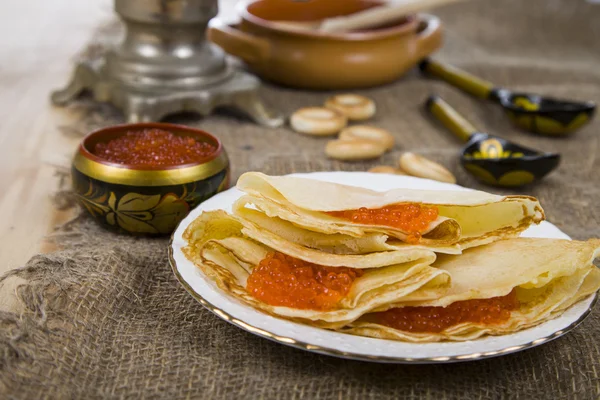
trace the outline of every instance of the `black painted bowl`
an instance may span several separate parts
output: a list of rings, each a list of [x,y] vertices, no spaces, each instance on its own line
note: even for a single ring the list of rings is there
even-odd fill
[[[560,161],[560,156],[555,153],[545,153],[509,142],[501,138],[482,133],[474,133],[461,154],[461,163],[463,167],[483,183],[495,186],[516,187],[527,185],[544,177],[556,168]]]
[[[157,123],[140,123],[108,127],[91,133],[83,139],[74,157],[72,165],[72,184],[79,203],[98,221],[107,228],[117,231],[135,234],[158,235],[166,235],[171,233],[190,210],[206,199],[227,188],[229,184],[229,164],[226,152],[219,140],[207,132],[180,125]],[[109,141],[126,133],[144,129],[159,129],[168,131],[176,135],[192,137],[199,141],[208,142],[217,148],[214,153],[197,163],[166,167],[137,166],[112,163],[95,156],[91,151],[97,143]]]
[[[499,96],[499,100],[510,120],[517,126],[525,130],[536,133],[553,136],[564,136],[572,133],[590,121],[594,116],[596,105],[591,102],[574,102],[554,99],[531,94],[507,92]]]

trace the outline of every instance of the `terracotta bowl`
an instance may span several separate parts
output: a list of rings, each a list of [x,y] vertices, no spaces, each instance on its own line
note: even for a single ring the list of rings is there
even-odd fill
[[[246,3],[240,10],[242,20],[239,25],[227,25],[217,19],[211,21],[208,31],[208,38],[229,53],[242,59],[250,69],[263,78],[287,86],[312,89],[345,89],[376,86],[394,81],[441,46],[442,38],[441,22],[438,18],[427,15],[419,15],[408,18],[393,25],[369,30],[340,33],[322,33],[308,30],[283,28],[279,21],[304,22],[348,14],[378,5],[378,1],[356,0],[309,0],[298,2],[287,0],[259,0]]]
[[[79,202],[95,219],[108,228],[118,231],[136,234],[159,235],[170,234],[190,210],[206,199],[227,188],[229,184],[229,162],[224,148],[217,138],[204,131],[184,126],[160,123],[139,123],[108,127],[91,133],[83,139],[74,157],[72,165],[72,186]],[[156,167],[114,164],[94,155],[91,151],[97,143],[109,141],[130,131],[155,128],[165,130],[177,135],[192,137],[199,141],[209,142],[218,148],[214,153],[197,163],[168,167]]]

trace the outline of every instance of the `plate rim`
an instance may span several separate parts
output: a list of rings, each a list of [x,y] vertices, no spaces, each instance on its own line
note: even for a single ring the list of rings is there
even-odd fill
[[[503,349],[486,352],[477,352],[452,356],[428,357],[408,357],[396,356],[368,355],[339,350],[308,343],[289,337],[274,334],[268,331],[236,318],[227,312],[207,300],[193,289],[178,271],[177,263],[174,257],[174,243],[175,235],[185,220],[184,218],[177,226],[169,238],[168,254],[169,264],[177,280],[190,295],[204,307],[215,315],[229,323],[245,331],[280,344],[310,352],[331,356],[338,358],[362,361],[395,364],[445,364],[480,360],[492,358],[527,350],[552,341],[566,334],[582,323],[592,311],[598,300],[598,292],[591,294],[592,299],[588,308],[574,321],[567,326],[548,335],[520,345],[510,346]]]

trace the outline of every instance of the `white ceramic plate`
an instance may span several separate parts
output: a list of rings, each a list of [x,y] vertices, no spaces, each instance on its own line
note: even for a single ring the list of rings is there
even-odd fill
[[[579,324],[588,315],[596,298],[595,294],[573,306],[558,318],[529,329],[505,336],[489,336],[472,341],[419,344],[362,337],[315,328],[273,317],[263,313],[221,291],[204,273],[185,257],[181,250],[186,244],[182,237],[185,228],[204,211],[223,209],[231,212],[231,206],[243,193],[233,188],[215,196],[201,204],[184,219],[173,235],[170,250],[170,261],[177,278],[188,291],[208,309],[223,319],[245,330],[280,343],[318,353],[347,358],[381,362],[404,363],[442,363],[481,359],[511,353],[533,347],[557,338]],[[398,188],[448,190],[470,190],[459,186],[410,177],[356,172],[321,172],[294,175],[362,187],[380,191]],[[549,222],[543,222],[526,230],[522,236],[569,239],[569,237]]]

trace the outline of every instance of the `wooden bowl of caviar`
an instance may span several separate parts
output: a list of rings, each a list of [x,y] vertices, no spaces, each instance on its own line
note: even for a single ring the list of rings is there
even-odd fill
[[[170,234],[189,211],[203,201],[229,186],[229,162],[224,148],[217,138],[204,131],[180,125],[160,123],[139,123],[108,127],[91,133],[82,140],[74,157],[72,165],[72,182],[74,191],[79,202],[85,210],[105,226],[116,231],[135,234],[158,235]]]

